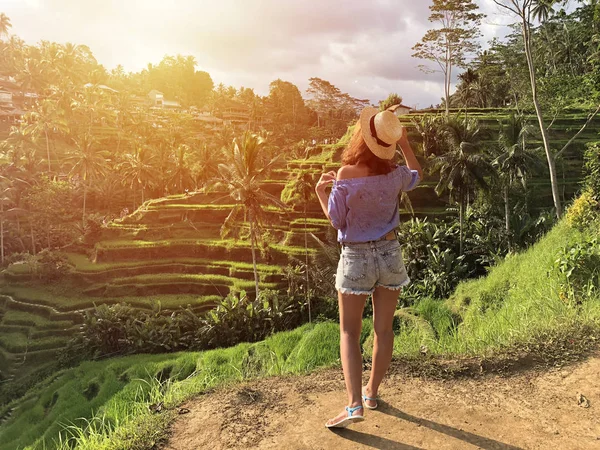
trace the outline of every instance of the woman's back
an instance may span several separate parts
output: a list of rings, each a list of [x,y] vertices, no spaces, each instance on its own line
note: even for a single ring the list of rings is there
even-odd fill
[[[390,173],[379,175],[368,175],[369,171],[368,167],[358,165],[341,167],[337,178],[333,185],[328,204],[329,215],[333,225],[338,231],[338,242],[364,242],[378,239],[399,225],[398,197],[401,191],[407,191],[413,189],[419,181],[418,173],[409,169],[405,166],[397,166]]]

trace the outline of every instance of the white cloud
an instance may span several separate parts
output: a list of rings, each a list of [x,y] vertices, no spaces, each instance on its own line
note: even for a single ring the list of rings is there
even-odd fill
[[[304,92],[311,76],[324,78],[356,97],[369,99],[374,102],[386,97],[389,92],[398,92],[410,104],[428,105],[438,103],[443,91],[439,74],[425,75],[416,68],[422,61],[411,58],[411,47],[420,40],[428,27],[429,1],[393,0],[349,1],[339,0],[170,0],[1,0],[0,9],[12,19],[14,33],[31,43],[41,40],[82,43],[90,47],[99,61],[109,69],[121,63],[127,70],[139,70],[149,63],[157,63],[166,54],[191,54],[195,56],[201,69],[209,72],[215,82],[255,88],[256,92],[266,95],[270,81],[280,78],[293,82]],[[493,25],[495,17],[487,19],[481,29],[486,39],[505,32],[505,28]],[[498,13],[491,0],[480,0],[484,12]]]

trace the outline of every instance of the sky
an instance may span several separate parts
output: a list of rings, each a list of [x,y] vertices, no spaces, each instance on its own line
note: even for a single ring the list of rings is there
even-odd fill
[[[156,64],[167,54],[194,55],[198,63],[198,70],[207,70],[215,83],[253,88],[257,94],[267,95],[270,82],[279,78],[296,84],[304,95],[310,76],[326,79],[350,95],[376,103],[392,92],[402,95],[405,104],[415,107],[425,107],[439,103],[443,93],[443,76],[439,73],[426,74],[417,68],[425,61],[412,58],[412,48],[428,30],[429,0],[114,0],[0,0],[0,10],[10,18],[13,26],[11,31],[30,44],[45,40],[63,43],[69,42],[88,45],[98,61],[109,70],[120,64],[128,71],[139,71],[150,63]],[[511,18],[502,13],[491,0],[475,0],[486,15],[481,28],[483,45],[493,37],[504,35]]]

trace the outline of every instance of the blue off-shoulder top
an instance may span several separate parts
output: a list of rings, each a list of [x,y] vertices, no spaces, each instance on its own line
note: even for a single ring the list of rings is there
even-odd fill
[[[338,242],[365,242],[378,239],[399,226],[399,208],[398,199],[401,191],[410,191],[416,187],[420,179],[417,171],[411,170],[406,166],[398,166],[388,174],[335,180],[328,201],[328,213],[334,228],[338,230]]]

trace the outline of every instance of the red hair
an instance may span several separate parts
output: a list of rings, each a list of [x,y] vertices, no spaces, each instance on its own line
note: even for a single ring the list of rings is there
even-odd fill
[[[367,165],[371,174],[374,175],[386,174],[392,171],[395,165],[391,159],[387,160],[377,157],[368,147],[362,136],[360,122],[357,122],[352,136],[349,143],[342,153],[342,166],[349,165],[355,165],[361,163]]]

